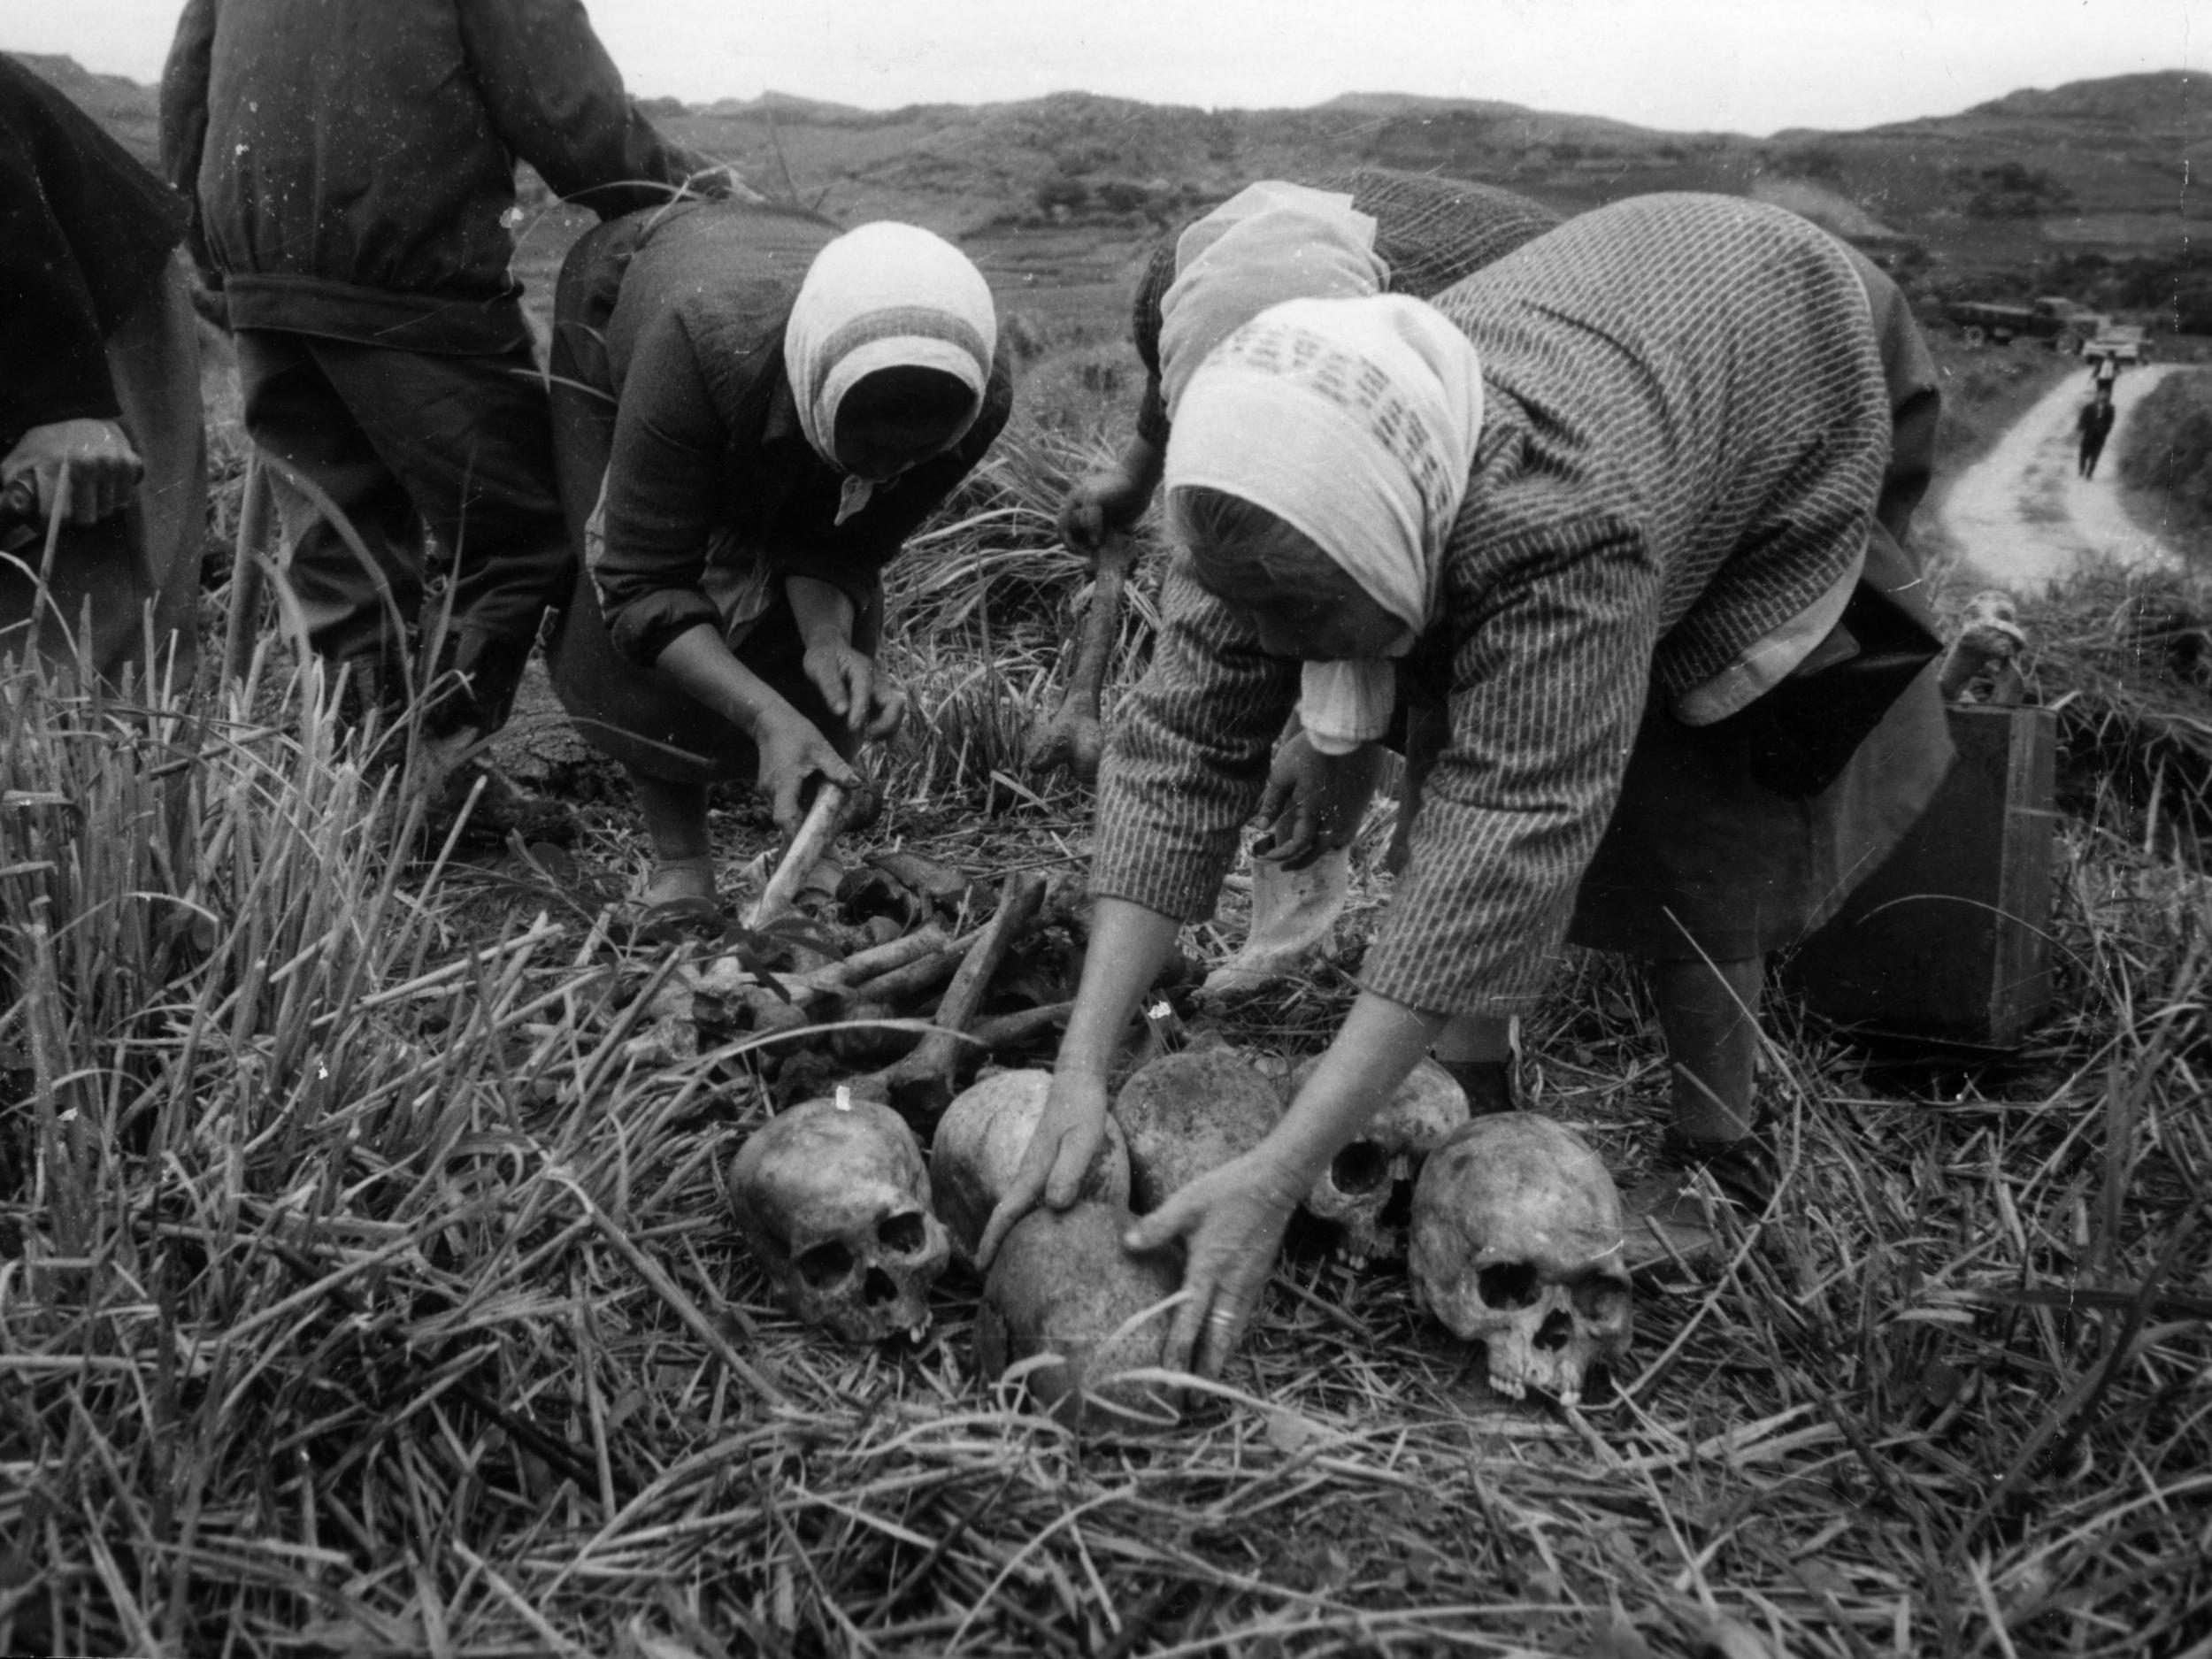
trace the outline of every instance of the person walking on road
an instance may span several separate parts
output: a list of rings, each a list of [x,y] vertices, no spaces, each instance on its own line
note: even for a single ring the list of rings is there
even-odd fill
[[[2098,461],[2116,419],[2116,413],[2108,385],[2101,385],[2096,396],[2082,407],[2077,421],[2078,435],[2078,472],[2082,479],[2093,479]]]
[[[481,742],[504,722],[541,621],[573,565],[557,495],[547,393],[511,273],[517,158],[529,162],[556,194],[610,217],[666,204],[710,164],[657,133],[634,108],[578,0],[188,0],[163,78],[162,150],[171,180],[196,204],[196,252],[234,329],[247,430],[275,471],[291,574],[313,650],[348,668],[367,706],[397,710],[428,583],[422,529],[452,561],[449,618],[428,625],[435,657],[418,670],[434,825],[456,814],[482,779],[472,832],[545,831],[550,803],[526,803],[483,764]]]

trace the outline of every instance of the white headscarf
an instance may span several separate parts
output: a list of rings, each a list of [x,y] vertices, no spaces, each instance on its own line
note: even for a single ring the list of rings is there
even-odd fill
[[[1252,502],[1305,534],[1408,631],[1387,655],[1402,656],[1434,617],[1443,549],[1463,498],[1481,428],[1483,396],[1479,361],[1467,337],[1430,305],[1402,296],[1295,301],[1274,306],[1228,337],[1193,375],[1169,442],[1164,476],[1172,516],[1179,489],[1207,486]],[[1394,699],[1394,672],[1386,660],[1306,664],[1301,710],[1310,741],[1325,753],[1339,753],[1383,734]]]
[[[1171,421],[1191,377],[1211,349],[1245,322],[1278,303],[1295,298],[1355,298],[1379,293],[1386,280],[1387,268],[1373,250],[1378,221],[1351,207],[1352,196],[1271,180],[1251,185],[1187,228],[1177,243],[1176,278],[1161,300],[1160,351],[1164,402]]]
[[[837,411],[843,396],[866,374],[891,367],[917,366],[942,371],[965,384],[976,398],[965,420],[947,443],[956,443],[979,411],[996,347],[996,316],[989,288],[977,267],[950,242],[919,227],[880,220],[858,227],[826,245],[811,262],[793,304],[784,339],[787,367],[804,436],[818,455],[838,466],[833,443]],[[871,488],[865,480],[848,477],[838,516],[839,523],[865,503]]]

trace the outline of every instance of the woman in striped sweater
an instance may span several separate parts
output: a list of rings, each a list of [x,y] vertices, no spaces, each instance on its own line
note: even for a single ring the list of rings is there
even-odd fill
[[[1936,403],[1932,367],[1892,285],[1821,231],[1780,211],[1725,197],[1653,196],[1574,219],[1425,304],[1395,296],[1285,303],[1238,331],[1192,378],[1165,460],[1171,523],[1185,549],[1166,584],[1162,643],[1113,733],[1099,806],[1093,942],[1045,1120],[985,1248],[1032,1202],[1067,1203],[1104,1124],[1106,1071],[1127,1015],[1182,922],[1209,914],[1283,716],[1295,702],[1348,741],[1398,726],[1436,735],[1409,749],[1416,799],[1409,857],[1345,1025],[1275,1132],[1256,1150],[1184,1189],[1135,1228],[1132,1248],[1187,1242],[1187,1289],[1170,1357],[1217,1371],[1257,1297],[1294,1202],[1452,1020],[1503,1021],[1537,1001],[1562,938],[1648,961],[1675,1077],[1662,1178],[1631,1201],[1649,1225],[1626,1245],[1696,1242],[1698,1171],[1755,1214],[1773,1196],[1773,1158],[1753,1104],[1755,1017],[1763,957],[1824,920],[1925,806],[1951,758],[1931,672],[1936,647],[1900,536],[1924,482]]]

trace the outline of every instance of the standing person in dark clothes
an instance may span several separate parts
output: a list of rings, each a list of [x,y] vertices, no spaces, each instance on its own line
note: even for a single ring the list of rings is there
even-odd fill
[[[2078,417],[2078,474],[2084,479],[2093,479],[2096,465],[2116,419],[2109,387],[2101,386],[2093,399],[2083,406]]]
[[[142,654],[150,629],[157,650],[174,649],[173,666],[149,665],[188,683],[196,653],[196,610],[205,505],[204,449],[196,334],[185,269],[174,253],[185,232],[186,205],[58,91],[11,58],[0,55],[0,488],[27,511],[17,531],[45,530],[57,510],[65,522],[46,567],[46,534],[18,534],[21,544],[0,566],[0,657],[35,649],[112,679]]]
[[[199,253],[224,292],[236,339],[247,429],[277,467],[290,566],[313,649],[393,699],[405,638],[423,607],[423,524],[454,559],[450,626],[423,724],[442,810],[457,809],[484,769],[474,751],[503,721],[543,613],[572,567],[555,480],[548,403],[510,268],[517,158],[529,162],[557,194],[610,216],[664,203],[705,163],[660,136],[635,111],[578,0],[188,0],[164,79],[162,148],[172,178],[197,201]],[[534,817],[502,781],[492,776],[474,827],[496,832]],[[337,514],[358,534],[376,568],[365,569],[330,520]]]
[[[1171,523],[1189,550],[1171,573],[1153,666],[1117,722],[1099,804],[1092,941],[1044,1118],[982,1251],[1036,1198],[1067,1204],[1104,1127],[1106,1071],[1131,1010],[1183,920],[1208,914],[1284,711],[1297,698],[1375,722],[1400,698],[1442,704],[1445,739],[1417,767],[1410,853],[1345,1025],[1275,1131],[1256,1150],[1186,1187],[1136,1226],[1132,1248],[1186,1241],[1187,1290],[1167,1357],[1217,1371],[1260,1294],[1292,1207],[1454,1016],[1500,1019],[1534,1003],[1562,937],[1648,960],[1673,1073],[1671,1121],[1656,1177],[1631,1194],[1631,1258],[1714,1244],[1702,1203],[1733,1203],[1755,1219],[1775,1195],[1776,1151],[1755,1101],[1762,959],[1826,918],[1920,813],[1950,764],[1930,628],[1911,613],[1919,572],[1898,539],[1924,479],[1936,408],[1932,369],[1893,284],[1819,230],[1781,211],[1731,198],[1657,195],[1586,213],[1445,293],[1432,308],[1396,296],[1278,306],[1216,350],[1187,392],[1164,469]]]
[[[1136,296],[1133,334],[1148,374],[1136,426],[1115,465],[1079,480],[1061,511],[1060,531],[1070,548],[1094,554],[1105,533],[1133,526],[1156,492],[1175,409],[1191,376],[1214,346],[1268,305],[1292,298],[1348,297],[1389,291],[1427,299],[1559,224],[1552,211],[1501,188],[1451,179],[1362,168],[1310,185],[1256,182],[1192,225],[1153,257]],[[1333,788],[1322,791],[1321,751],[1345,756],[1331,734],[1302,729],[1295,716],[1278,751],[1260,816],[1273,828],[1265,855],[1254,859],[1254,929],[1242,954],[1209,979],[1208,989],[1252,990],[1279,971],[1287,947],[1323,933],[1348,895],[1349,842],[1367,809],[1380,757],[1371,746],[1326,772]],[[1440,1041],[1439,1056],[1481,1110],[1510,1106],[1509,1055],[1503,1036],[1455,1026]]]
[[[555,687],[584,736],[626,767],[643,808],[656,860],[642,898],[667,910],[713,910],[716,886],[706,813],[709,783],[754,778],[786,832],[795,827],[809,780],[857,781],[848,763],[860,740],[888,737],[902,717],[905,698],[873,663],[882,621],[882,568],[987,452],[1009,417],[1012,380],[985,279],[951,244],[914,226],[878,222],[846,232],[814,213],[762,205],[707,204],[628,217],[591,232],[570,251],[557,289],[552,390],[564,503],[586,562],[548,651]]]

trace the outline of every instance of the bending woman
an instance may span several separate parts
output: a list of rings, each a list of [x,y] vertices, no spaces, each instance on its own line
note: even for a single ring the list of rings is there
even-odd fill
[[[710,910],[716,900],[706,793],[713,781],[752,777],[787,834],[795,826],[810,780],[856,783],[849,762],[860,740],[888,738],[903,716],[904,696],[874,665],[882,612],[881,570],[985,454],[1008,419],[1011,381],[986,280],[957,249],[922,228],[883,221],[849,231],[802,211],[715,202],[630,216],[594,230],[568,256],[558,287],[553,357],[555,425],[564,506],[585,561],[548,653],[555,689],[585,738],[626,767],[644,812],[656,860],[642,898],[649,905]]]
[[[1270,180],[1253,184],[1192,224],[1153,257],[1136,296],[1132,333],[1148,376],[1135,428],[1113,465],[1079,480],[1060,511],[1061,536],[1072,549],[1094,555],[1108,532],[1132,527],[1154,496],[1181,395],[1210,349],[1263,310],[1290,298],[1358,297],[1386,292],[1430,298],[1558,225],[1552,211],[1501,188],[1466,181],[1366,168],[1331,176],[1312,186]],[[1380,757],[1372,748],[1325,769],[1321,753],[1344,757],[1349,747],[1294,719],[1279,748],[1259,813],[1271,833],[1254,864],[1253,930],[1239,956],[1209,977],[1208,990],[1252,990],[1303,962],[1307,945],[1324,933],[1348,896],[1349,843],[1365,813]],[[1455,1027],[1440,1041],[1439,1055],[1483,1110],[1510,1106],[1506,1039],[1490,1027]]]
[[[1187,551],[1170,574],[1158,652],[1112,734],[1098,818],[1092,946],[1045,1117],[985,1250],[1037,1195],[1064,1205],[1103,1128],[1106,1073],[1132,1008],[1182,921],[1209,913],[1283,713],[1302,695],[1364,730],[1440,706],[1436,749],[1408,756],[1417,780],[1409,856],[1346,1024],[1273,1133],[1255,1151],[1185,1188],[1136,1227],[1133,1248],[1187,1240],[1187,1289],[1169,1358],[1217,1371],[1263,1286],[1292,1207],[1455,1016],[1502,1020],[1537,1002],[1562,937],[1650,961],[1675,1082],[1661,1179],[1631,1197],[1640,1221],[1673,1234],[1694,1228],[1698,1171],[1755,1216],[1773,1193],[1773,1161],[1753,1102],[1762,959],[1823,921],[1925,806],[1951,758],[1932,671],[1936,642],[1911,594],[1919,574],[1896,539],[1924,481],[1936,403],[1931,367],[1893,285],[1821,232],[1784,211],[1724,197],[1633,198],[1577,219],[1425,305],[1396,297],[1284,304],[1240,331],[1193,377],[1166,459],[1171,524]]]

